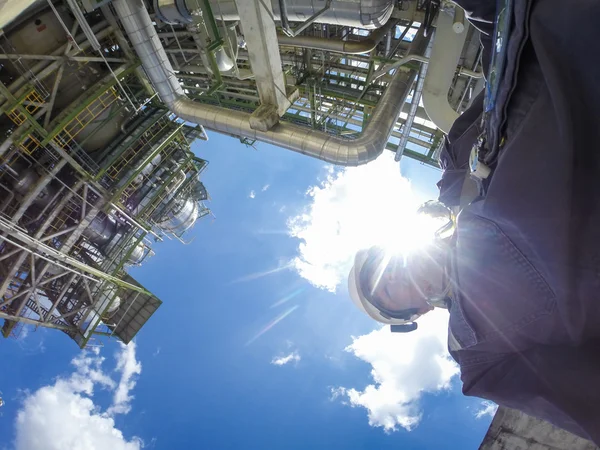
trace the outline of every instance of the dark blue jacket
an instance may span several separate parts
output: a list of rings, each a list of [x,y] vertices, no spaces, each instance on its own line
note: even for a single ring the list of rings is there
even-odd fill
[[[500,98],[492,117],[492,138],[505,143],[489,164],[495,169],[483,197],[462,210],[457,223],[457,237],[452,267],[453,295],[450,311],[449,351],[460,366],[464,394],[485,398],[548,421],[600,445],[600,243],[600,2],[596,0],[516,0],[513,32],[517,35],[500,88]],[[479,102],[460,118],[449,135],[442,163],[451,173],[464,167],[475,138],[482,108]],[[448,194],[449,179],[446,173],[441,183],[442,199],[451,204],[457,196]],[[491,2],[468,1],[474,14]]]

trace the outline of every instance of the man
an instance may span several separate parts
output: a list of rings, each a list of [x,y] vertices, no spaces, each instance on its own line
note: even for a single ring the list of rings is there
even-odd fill
[[[541,418],[600,445],[600,304],[600,85],[600,1],[517,0],[500,5],[506,27],[490,64],[493,76],[484,96],[458,120],[449,134],[441,164],[446,171],[440,185],[440,199],[452,207],[462,207],[451,241],[436,243],[404,260],[377,249],[358,253],[350,278],[349,290],[355,303],[377,321],[392,325],[395,331],[413,331],[417,317],[437,306],[449,309],[449,352],[460,366],[464,394],[481,397]],[[462,200],[468,168],[473,172],[480,195],[468,205]],[[490,2],[469,2],[479,8],[489,8]]]

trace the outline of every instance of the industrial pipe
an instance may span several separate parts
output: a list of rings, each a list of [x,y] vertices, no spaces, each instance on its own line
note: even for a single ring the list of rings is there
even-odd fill
[[[367,53],[375,49],[388,32],[391,32],[398,22],[397,20],[387,21],[386,25],[372,32],[370,36],[359,41],[346,41],[339,38],[325,38],[313,36],[302,36],[290,37],[283,35],[278,35],[278,39],[279,45],[297,47],[308,48],[317,50],[328,51],[350,54],[358,54]]]
[[[428,71],[423,91],[423,104],[430,118],[443,132],[448,133],[452,125],[459,115],[450,105],[448,101],[448,92],[451,86],[466,38],[467,32],[458,34],[453,30],[454,18],[440,11],[438,18],[434,41],[432,48]],[[468,22],[464,25],[468,27]]]
[[[402,135],[399,142],[395,157],[396,162],[401,160],[404,150],[409,140],[410,134],[420,101],[428,68],[428,63],[422,63],[413,94],[409,113],[403,126]],[[426,49],[425,57],[429,57],[431,50],[431,42]]]
[[[399,21],[389,21],[385,26],[376,30],[369,36],[358,41],[347,41],[340,38],[332,37],[328,38],[313,36],[302,36],[290,37],[283,34],[278,34],[278,42],[280,46],[284,46],[305,48],[349,54],[361,54],[370,52],[378,45],[388,32],[390,37],[394,27]],[[182,32],[163,32],[159,33],[159,37],[192,37],[194,33],[190,31]],[[190,52],[199,52],[199,50],[192,48],[184,48],[182,49],[168,49],[167,52],[178,53],[179,51]]]
[[[10,148],[13,143],[13,140],[9,137],[7,137],[1,145],[0,143],[0,156],[1,156]]]
[[[163,101],[171,111],[183,119],[221,133],[254,139],[288,149],[332,163],[347,166],[361,165],[374,160],[383,152],[390,134],[396,122],[415,76],[415,71],[406,72],[398,70],[387,87],[362,134],[357,139],[349,140],[314,130],[287,123],[279,123],[267,132],[251,129],[249,121],[250,115],[246,113],[210,105],[196,103],[186,97],[158,37],[142,0],[114,0],[113,5],[149,77]]]
[[[372,79],[375,80],[389,72],[411,61],[418,61],[429,65],[422,96],[424,106],[431,121],[444,132],[448,133],[452,125],[459,115],[450,105],[448,101],[448,92],[451,86],[465,41],[466,33],[456,33],[453,28],[453,17],[441,12],[438,17],[436,30],[430,58],[416,55],[408,55],[396,62],[385,66],[381,69],[375,72]],[[461,69],[460,73],[475,78],[481,76],[477,72]]]
[[[4,200],[0,206],[0,213],[3,212],[13,199],[15,195],[14,191],[11,189],[7,188],[4,184],[0,183],[0,188],[4,189],[8,194],[8,195]]]
[[[375,29],[384,25],[390,17],[393,11],[395,2],[391,0],[332,0],[327,9],[323,11],[324,7],[327,3],[322,0],[295,0],[286,5],[286,11],[285,15],[289,21],[304,22],[318,14],[314,19],[314,23],[323,23],[367,29]],[[198,6],[198,0],[155,0],[155,9],[159,17],[168,23],[188,24],[192,21],[193,12]],[[241,20],[234,0],[210,0],[210,6],[215,19],[226,21]],[[281,20],[279,0],[270,0],[273,12],[273,20]]]

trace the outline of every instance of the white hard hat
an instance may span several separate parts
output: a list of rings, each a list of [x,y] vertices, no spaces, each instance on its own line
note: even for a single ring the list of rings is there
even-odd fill
[[[348,288],[350,296],[354,304],[362,311],[368,315],[373,319],[383,324],[392,325],[392,331],[411,331],[417,327],[413,322],[418,316],[413,316],[408,319],[391,317],[380,310],[377,306],[373,305],[364,292],[360,282],[361,278],[361,272],[370,258],[370,252],[380,250],[378,249],[372,249],[370,250],[361,250],[356,254],[354,264],[350,272],[348,282]]]

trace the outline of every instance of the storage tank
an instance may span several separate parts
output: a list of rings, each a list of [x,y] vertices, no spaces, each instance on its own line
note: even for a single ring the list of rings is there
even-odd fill
[[[117,136],[121,133],[121,125],[133,114],[125,109],[115,113],[120,107],[121,100],[116,100],[95,118],[82,130],[77,135],[75,139],[88,153],[92,153],[105,147]],[[89,109],[92,110],[102,107],[101,102],[97,100],[90,105]]]
[[[105,245],[112,240],[117,232],[117,223],[112,217],[101,214],[99,214],[91,221],[88,227],[84,230],[83,235],[96,245],[101,246]]]
[[[27,169],[23,170],[14,183],[13,188],[15,192],[24,197],[28,195],[38,182],[41,176],[32,168]],[[46,184],[41,189],[34,201],[35,204],[39,206],[46,206],[57,193],[57,189],[51,184]]]
[[[172,232],[176,234],[180,234],[190,228],[194,224],[198,217],[198,204],[190,198],[186,198],[188,199],[175,201],[173,207],[162,217],[158,223],[158,226],[165,231]]]
[[[8,46],[13,48],[6,48],[5,51],[9,53],[15,53],[39,55],[50,55],[60,47],[67,43],[67,35],[60,22],[54,13],[49,7],[40,12],[28,15],[22,18],[22,23],[16,22],[6,33],[6,39],[2,38],[2,47]],[[73,28],[73,18],[61,7],[57,7],[57,11],[68,30]],[[14,64],[8,63],[4,65],[3,69],[15,76],[20,76],[19,68]],[[18,62],[28,68],[39,62],[35,60],[23,60]]]

